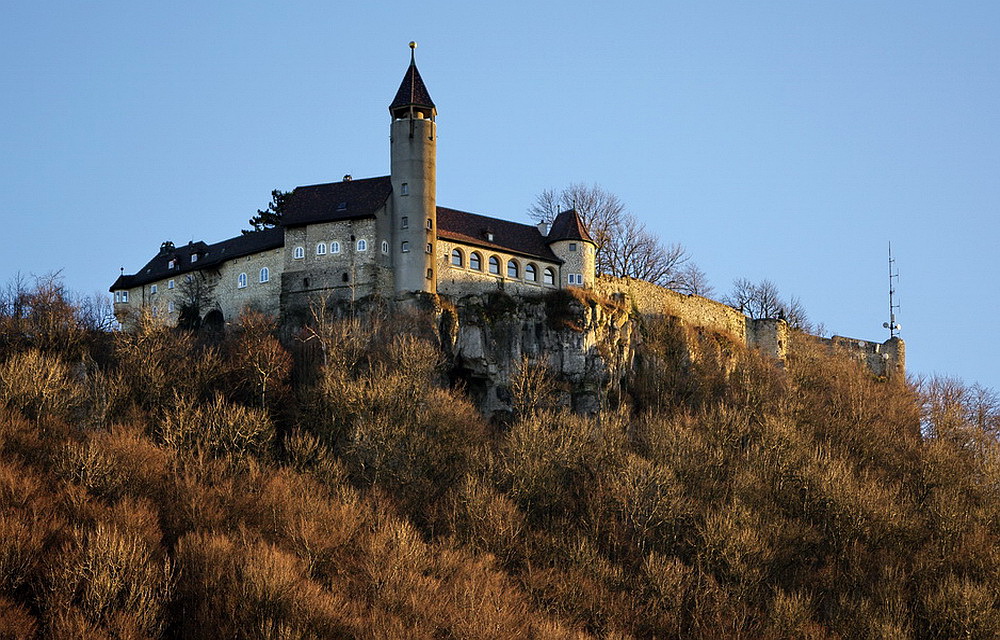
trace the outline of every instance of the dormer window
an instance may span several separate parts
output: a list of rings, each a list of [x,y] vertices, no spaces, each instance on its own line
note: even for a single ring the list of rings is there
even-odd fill
[[[192,253],[190,259],[191,263],[194,263],[198,261],[198,254],[196,253]]]
[[[340,202],[337,206],[337,211],[346,211],[347,209],[347,202]]]
[[[486,241],[493,242],[494,240],[494,234],[490,231],[485,232]]]
[[[177,258],[173,258],[168,261],[168,269],[171,270],[175,269],[177,265]]]

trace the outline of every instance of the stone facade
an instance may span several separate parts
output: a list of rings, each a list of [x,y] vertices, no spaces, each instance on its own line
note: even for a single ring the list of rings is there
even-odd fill
[[[439,239],[437,270],[439,274],[437,288],[439,293],[453,297],[479,294],[490,291],[500,291],[515,295],[537,295],[546,291],[560,288],[561,270],[559,264],[528,257]],[[496,264],[496,273],[491,272],[491,264]],[[477,260],[479,268],[474,268]],[[551,283],[546,280],[550,275]]]

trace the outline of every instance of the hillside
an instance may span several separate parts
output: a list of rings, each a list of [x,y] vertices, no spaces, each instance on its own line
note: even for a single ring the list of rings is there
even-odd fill
[[[21,638],[994,638],[1000,633],[1000,455],[997,398],[982,390],[939,379],[914,386],[898,377],[882,379],[800,335],[784,366],[721,335],[692,331],[666,319],[641,321],[634,363],[594,414],[574,414],[563,406],[564,382],[525,359],[506,387],[512,411],[491,422],[480,413],[438,342],[435,320],[415,312],[379,313],[356,319],[315,318],[310,327],[280,340],[271,320],[250,313],[224,335],[168,330],[146,319],[131,333],[103,333],[50,284],[3,302],[0,318],[0,637]]]

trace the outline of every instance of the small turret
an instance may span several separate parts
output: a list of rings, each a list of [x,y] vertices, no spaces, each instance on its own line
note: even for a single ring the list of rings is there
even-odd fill
[[[581,217],[575,209],[570,209],[559,214],[553,221],[546,240],[555,255],[564,261],[561,278],[560,287],[575,286],[590,288],[594,286],[596,277],[596,253],[597,245],[590,235]]]

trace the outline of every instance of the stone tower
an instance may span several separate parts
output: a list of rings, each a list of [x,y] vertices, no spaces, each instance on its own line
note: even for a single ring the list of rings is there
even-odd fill
[[[437,251],[436,186],[436,108],[415,65],[414,52],[417,43],[410,42],[411,60],[402,82],[389,108],[392,119],[390,130],[393,242],[392,252],[395,258],[395,288],[397,295],[413,292],[436,292],[435,256]]]

